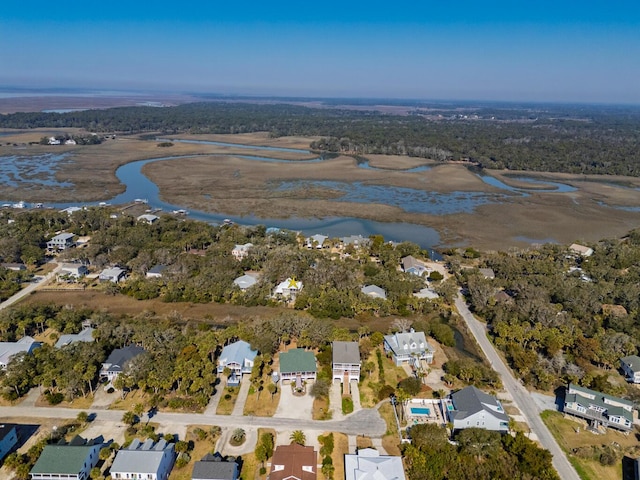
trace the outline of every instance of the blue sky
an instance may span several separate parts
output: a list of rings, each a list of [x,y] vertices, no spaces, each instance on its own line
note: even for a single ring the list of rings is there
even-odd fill
[[[0,86],[53,87],[187,91],[267,95],[354,96],[404,98],[640,103],[640,1],[576,1],[568,0],[521,2],[400,0],[386,3],[352,1],[244,2],[192,1],[147,3],[132,1],[90,2],[73,0],[59,4],[3,0],[0,12]]]

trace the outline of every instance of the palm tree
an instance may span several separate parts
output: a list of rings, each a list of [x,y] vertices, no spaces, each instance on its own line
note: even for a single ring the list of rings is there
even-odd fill
[[[246,433],[244,429],[240,428],[236,428],[232,433],[231,440],[232,445],[236,446],[241,444],[245,441],[246,435]]]
[[[290,438],[291,443],[295,443],[304,446],[306,442],[306,438],[304,432],[300,430],[296,430],[291,433]]]

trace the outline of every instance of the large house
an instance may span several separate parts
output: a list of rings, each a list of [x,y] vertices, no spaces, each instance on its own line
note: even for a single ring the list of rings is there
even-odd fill
[[[82,277],[86,275],[89,271],[87,266],[82,264],[74,263],[63,263],[60,270],[58,274],[58,278],[63,277],[69,277],[77,279]]]
[[[296,295],[302,290],[303,286],[302,282],[291,278],[287,278],[287,279],[279,284],[276,288],[274,292],[274,296],[279,296],[285,299],[295,300]]]
[[[305,239],[307,248],[311,248],[322,249],[324,246],[325,241],[329,238],[325,235],[320,234],[316,234],[314,235],[309,237]]]
[[[201,461],[195,462],[192,473],[191,480],[237,480],[239,476],[239,472],[238,465],[235,460],[225,460],[219,453],[213,454],[208,453]]]
[[[345,454],[344,458],[345,474],[344,476],[345,480],[406,480],[401,456],[397,456],[381,455],[377,450],[370,448],[361,449],[355,454]]]
[[[625,431],[631,431],[633,423],[633,402],[623,399],[605,394],[570,383],[565,393],[565,398],[563,411],[568,414],[582,418],[588,421],[592,426],[597,427],[601,425],[614,428]]]
[[[280,376],[283,382],[288,381],[296,381],[296,383],[307,380],[315,380],[317,373],[316,359],[313,353],[300,348],[296,348],[279,354]]]
[[[131,360],[145,352],[145,350],[141,347],[133,345],[130,345],[126,347],[113,350],[105,362],[103,362],[99,377],[107,378],[112,383],[118,375],[124,371]]]
[[[150,225],[154,223],[159,220],[159,217],[155,215],[149,214],[144,214],[137,217],[137,221],[140,222],[146,223]]]
[[[89,478],[91,469],[96,466],[99,460],[99,452],[103,445],[101,441],[86,440],[77,435],[69,444],[59,445],[46,445],[40,456],[34,465],[30,472],[31,480],[50,480],[54,479],[77,480],[85,480]]]
[[[250,374],[254,365],[254,360],[258,353],[257,350],[253,350],[248,342],[239,340],[224,347],[218,360],[217,373],[223,373],[225,368],[229,368],[232,373],[227,380],[228,386],[237,386],[240,382],[243,374]]]
[[[78,342],[85,342],[90,343],[94,341],[93,334],[94,329],[90,327],[86,327],[80,332],[76,334],[65,334],[61,335],[55,345],[55,348],[61,348],[68,345]]]
[[[621,367],[623,371],[628,382],[635,383],[635,384],[640,383],[640,358],[636,355],[631,355],[620,359]]]
[[[18,442],[17,425],[8,423],[2,423],[0,426],[0,461],[10,452],[11,452]]]
[[[46,245],[47,249],[51,251],[65,250],[75,246],[75,242],[73,240],[75,236],[73,233],[60,233],[47,242]]]
[[[5,369],[13,356],[20,353],[30,353],[37,348],[41,346],[41,342],[36,342],[31,336],[26,336],[15,342],[0,342],[0,369]]]
[[[424,264],[413,256],[409,255],[401,259],[402,268],[404,272],[413,274],[419,276],[423,276],[428,270]]]
[[[313,447],[309,446],[304,446],[294,443],[289,445],[281,445],[276,448],[271,463],[271,470],[269,476],[269,480],[317,480],[317,454]]]
[[[110,281],[114,283],[118,283],[126,277],[126,272],[124,269],[117,267],[112,267],[103,270],[99,275],[99,281],[103,282],[106,281]]]
[[[150,439],[146,440],[143,444],[139,439],[134,439],[129,446],[118,451],[110,469],[111,478],[115,480],[130,479],[159,480],[167,480],[174,463],[175,458],[174,447],[174,443],[167,443],[164,439],[160,439],[157,443]]]
[[[451,394],[451,403],[447,409],[447,413],[449,420],[453,425],[453,430],[459,430],[469,428],[481,428],[494,431],[505,432],[509,431],[509,417],[505,412],[500,402],[496,398],[481,391],[473,386],[469,386]]]
[[[400,366],[404,363],[408,363],[418,368],[420,359],[428,363],[432,363],[435,350],[426,340],[424,332],[417,332],[413,331],[407,332],[398,332],[384,337],[384,348],[386,353],[391,353],[396,366]]]
[[[332,344],[332,381],[338,380],[344,383],[349,383],[352,381],[359,381],[361,364],[359,348],[359,344],[356,342],[334,341]]]
[[[232,254],[235,259],[237,260],[241,260],[247,257],[249,250],[253,247],[253,243],[247,243],[245,244],[236,244],[232,250]]]

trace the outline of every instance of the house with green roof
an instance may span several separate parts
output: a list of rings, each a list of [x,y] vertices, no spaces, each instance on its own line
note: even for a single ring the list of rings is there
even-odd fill
[[[54,479],[77,480],[85,480],[89,478],[91,469],[95,467],[99,460],[99,452],[103,445],[102,441],[90,440],[86,440],[79,436],[77,436],[67,444],[57,445],[49,445],[45,446],[40,456],[31,470],[30,473],[32,480],[47,480]]]
[[[279,365],[280,377],[283,383],[293,381],[299,382],[307,380],[315,380],[317,373],[316,359],[312,352],[300,348],[296,348],[279,354]]]
[[[565,394],[565,398],[563,411],[568,414],[582,418],[588,421],[592,427],[596,428],[601,425],[618,429],[626,432],[631,430],[633,426],[633,403],[627,400],[598,392],[573,384],[569,384]]]

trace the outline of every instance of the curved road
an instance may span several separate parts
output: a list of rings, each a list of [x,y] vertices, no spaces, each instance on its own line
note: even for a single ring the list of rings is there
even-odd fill
[[[44,278],[37,283],[31,283],[27,286],[19,291],[15,294],[0,304],[0,310],[4,309],[14,304],[27,295],[31,293],[36,289],[41,286],[45,285],[55,278],[56,274],[60,272],[62,268],[62,264],[57,264],[56,268],[52,271],[47,274]]]
[[[505,364],[487,337],[486,327],[472,315],[461,293],[458,293],[455,303],[456,307],[468,326],[494,370],[498,372],[501,376],[504,387],[511,396],[516,405],[526,420],[531,430],[537,437],[541,445],[553,455],[553,464],[562,480],[580,480],[580,478],[552,435],[540,417],[537,405],[531,395],[513,375],[511,371]]]

